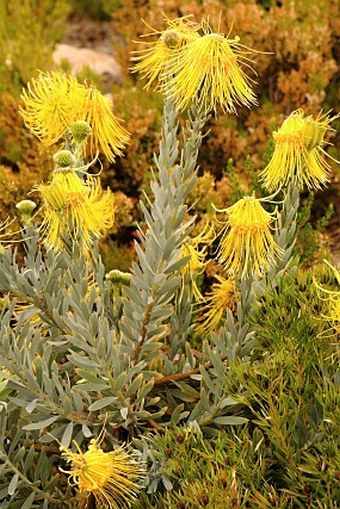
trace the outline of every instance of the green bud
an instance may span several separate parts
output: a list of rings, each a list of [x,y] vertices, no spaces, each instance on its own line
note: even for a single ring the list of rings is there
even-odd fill
[[[110,271],[110,272],[106,274],[106,278],[114,284],[118,285],[120,284],[129,285],[131,280],[131,274],[129,273],[123,272],[119,270],[115,269]]]
[[[74,139],[75,143],[80,143],[84,141],[92,132],[92,130],[90,126],[86,121],[82,120],[79,120],[70,125],[70,130]]]
[[[181,34],[177,32],[177,31],[173,29],[168,29],[170,30],[165,31],[162,36],[162,40],[168,48],[174,50],[174,49],[178,49],[181,45],[183,40]]]
[[[31,215],[33,211],[36,207],[37,206],[35,202],[31,200],[26,199],[21,201],[16,204],[16,208],[19,210],[21,214],[30,215]]]
[[[68,150],[62,150],[54,154],[53,158],[55,162],[58,167],[63,168],[69,167],[75,165],[75,158],[73,154]]]
[[[311,115],[305,118],[304,135],[305,145],[308,150],[312,150],[322,144],[324,136],[327,130],[327,126],[323,126],[319,124],[315,121]]]
[[[19,211],[20,212],[23,223],[27,224],[31,221],[32,214],[37,205],[34,201],[26,199],[21,201],[16,204],[16,207]]]

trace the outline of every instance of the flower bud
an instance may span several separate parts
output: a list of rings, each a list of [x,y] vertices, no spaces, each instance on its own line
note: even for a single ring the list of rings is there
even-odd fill
[[[177,49],[180,47],[183,39],[180,33],[173,29],[169,29],[171,30],[166,30],[162,36],[162,40],[168,48],[172,50]]]
[[[322,144],[324,136],[327,130],[327,126],[321,124],[315,121],[312,116],[308,116],[305,120],[304,132],[305,142],[306,147],[308,150],[312,150]]]
[[[21,201],[16,204],[16,207],[19,211],[21,215],[22,220],[24,224],[28,224],[30,222],[32,215],[33,211],[36,207],[37,206],[35,202],[31,200],[26,199]]]
[[[75,143],[82,143],[92,132],[92,130],[90,126],[86,121],[82,120],[79,120],[70,125],[70,130],[74,139]]]
[[[68,150],[62,150],[54,154],[53,158],[55,162],[59,168],[64,168],[72,166],[74,166],[76,161],[74,155]]]
[[[106,278],[114,284],[118,285],[120,284],[129,285],[131,280],[131,274],[129,273],[123,272],[119,270],[115,269],[110,271],[110,272],[106,274]]]

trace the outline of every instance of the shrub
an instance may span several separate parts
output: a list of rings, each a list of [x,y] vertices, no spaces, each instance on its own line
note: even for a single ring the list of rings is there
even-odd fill
[[[249,188],[275,191],[269,196],[246,195],[229,159],[227,178],[235,184],[235,203],[219,208],[208,203],[208,197],[216,198],[210,173],[198,177],[198,155],[212,107],[249,103],[252,94],[249,81],[239,68],[242,57],[238,41],[211,34],[206,21],[203,33],[183,20],[168,21],[168,28],[181,46],[173,49],[162,34],[160,40],[162,58],[156,71],[165,96],[158,154],[154,158],[149,188],[140,204],[144,219],[135,242],[136,260],[128,273],[115,268],[107,273],[98,250],[98,241],[111,227],[121,201],[120,214],[130,222],[132,207],[124,195],[114,197],[109,189],[103,190],[99,178],[85,160],[91,146],[106,147],[111,160],[128,138],[100,92],[71,82],[59,104],[59,83],[69,79],[56,73],[41,77],[23,96],[23,118],[44,142],[56,141],[58,149],[49,182],[36,186],[41,200],[41,221],[33,212],[34,202],[17,203],[21,221],[25,260],[18,260],[16,249],[8,244],[7,223],[1,224],[0,267],[0,364],[2,368],[0,387],[0,499],[4,509],[43,507],[125,507],[222,507],[324,507],[339,496],[337,446],[339,385],[337,334],[340,275],[336,268],[303,273],[294,246],[298,230],[297,220],[302,189],[320,189],[327,181],[330,168],[325,146],[332,118],[327,115],[314,117],[301,110],[291,113],[274,134],[267,165],[257,183],[249,157],[245,162]],[[206,86],[199,88],[178,77],[196,63]],[[201,283],[210,258],[219,277],[207,293]],[[210,218],[206,224],[192,214],[192,205],[199,199],[197,210]],[[151,72],[159,54],[157,44],[151,51]],[[226,66],[225,55],[233,55],[233,66]],[[180,111],[184,100],[192,102],[189,110]],[[195,30],[195,36],[186,38],[187,30]],[[173,73],[172,65],[184,65]]]

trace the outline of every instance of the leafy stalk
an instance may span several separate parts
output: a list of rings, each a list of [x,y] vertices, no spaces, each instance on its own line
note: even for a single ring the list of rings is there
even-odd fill
[[[159,155],[155,157],[155,164],[158,171],[151,183],[154,201],[148,203],[150,209],[142,202],[141,207],[144,215],[147,229],[146,233],[140,231],[140,244],[135,244],[139,262],[133,265],[130,287],[124,289],[124,303],[121,327],[122,342],[131,352],[132,361],[136,363],[142,359],[147,361],[157,356],[164,340],[170,334],[169,319],[174,313],[173,300],[181,280],[179,271],[189,260],[181,258],[181,246],[195,218],[187,218],[186,198],[194,186],[196,178],[196,164],[198,151],[202,138],[202,130],[207,116],[202,112],[193,111],[183,132],[183,149],[179,151],[177,112],[173,104],[168,100],[164,107],[162,134]]]

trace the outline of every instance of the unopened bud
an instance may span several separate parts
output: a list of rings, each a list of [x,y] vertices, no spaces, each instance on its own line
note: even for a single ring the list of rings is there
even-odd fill
[[[92,132],[92,130],[90,126],[86,121],[82,120],[79,120],[70,125],[70,130],[74,139],[75,143],[80,143],[84,141]]]
[[[106,278],[114,284],[120,284],[129,285],[131,280],[131,274],[129,273],[123,272],[119,270],[115,269],[110,271],[110,272],[106,274]]]
[[[312,150],[321,144],[323,141],[324,136],[328,128],[323,126],[316,123],[311,115],[305,119],[304,132],[304,139],[305,145],[308,150]]]
[[[31,221],[32,214],[37,205],[34,201],[26,199],[21,201],[16,204],[16,207],[19,211],[20,212],[23,223],[27,224]]]
[[[172,50],[177,49],[181,46],[183,39],[180,33],[173,29],[168,29],[170,30],[165,31],[162,36],[162,40],[168,48]]]
[[[76,161],[74,155],[68,150],[62,150],[54,154],[53,158],[56,164],[59,168],[63,168],[70,167],[74,166]]]

